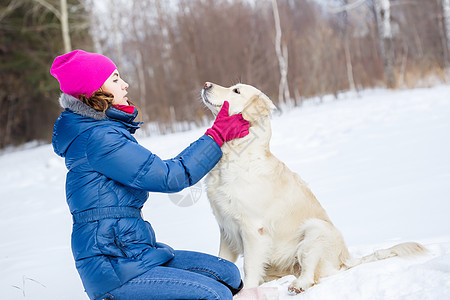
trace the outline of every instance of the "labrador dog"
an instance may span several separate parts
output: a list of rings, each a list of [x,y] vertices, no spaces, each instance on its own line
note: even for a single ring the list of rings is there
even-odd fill
[[[352,258],[341,234],[335,227],[324,209],[304,181],[271,153],[269,145],[271,134],[270,116],[275,107],[271,100],[263,93],[254,87],[242,83],[227,88],[207,82],[201,92],[202,101],[216,116],[225,100],[229,102],[229,115],[242,113],[243,117],[251,123],[250,132],[246,137],[227,142],[222,146],[223,156],[206,178],[207,193],[212,209],[220,228],[220,257],[235,262],[239,255],[243,254],[244,262],[244,288],[252,288],[268,281],[292,274],[297,277],[288,288],[290,293],[295,294],[301,293],[316,283],[322,278],[350,268],[362,263],[384,259],[395,256],[407,256],[426,252],[425,247],[413,242],[400,244],[388,249],[381,250],[362,258]]]

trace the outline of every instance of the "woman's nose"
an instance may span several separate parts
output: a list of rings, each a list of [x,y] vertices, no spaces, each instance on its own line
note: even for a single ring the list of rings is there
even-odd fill
[[[123,84],[124,82],[123,87],[123,89],[127,89],[129,86],[129,84],[128,83],[124,81]]]

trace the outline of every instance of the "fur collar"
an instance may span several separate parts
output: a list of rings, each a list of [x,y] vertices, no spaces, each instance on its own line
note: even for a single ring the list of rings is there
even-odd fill
[[[63,93],[62,93],[59,99],[60,104],[64,109],[68,109],[73,112],[82,116],[92,118],[96,120],[102,120],[106,118],[106,116],[104,112],[97,111],[94,109],[85,104],[78,99],[70,95]]]

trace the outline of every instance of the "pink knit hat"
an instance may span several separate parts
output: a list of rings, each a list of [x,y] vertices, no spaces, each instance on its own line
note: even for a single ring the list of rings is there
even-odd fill
[[[61,91],[77,98],[81,94],[87,95],[85,97],[91,97],[92,93],[98,90],[114,71],[117,67],[110,59],[105,56],[99,54],[86,52],[81,50],[75,50],[60,56],[56,57],[51,67],[50,72],[59,82]]]

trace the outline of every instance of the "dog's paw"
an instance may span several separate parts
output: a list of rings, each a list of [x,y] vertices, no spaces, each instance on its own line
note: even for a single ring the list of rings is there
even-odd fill
[[[288,289],[288,293],[291,295],[296,295],[301,293],[305,291],[301,288],[297,288],[293,286],[289,286]]]
[[[289,294],[294,295],[296,295],[301,293],[305,291],[309,288],[315,283],[300,279],[297,279],[292,282],[288,288],[288,290]]]

